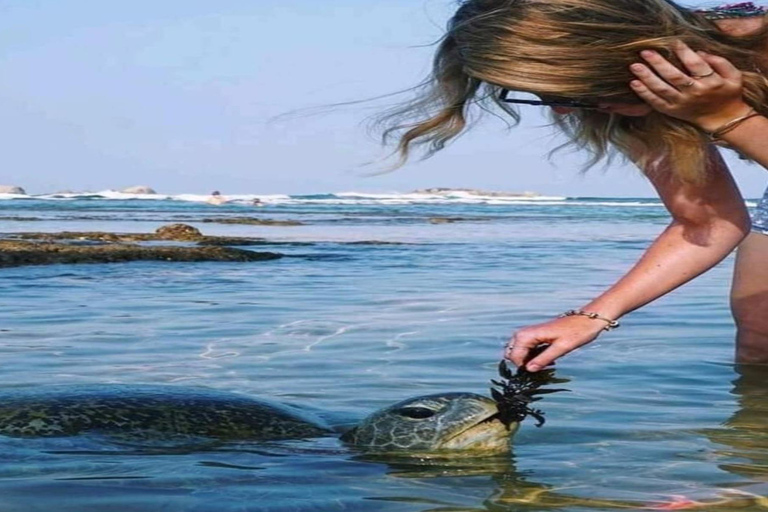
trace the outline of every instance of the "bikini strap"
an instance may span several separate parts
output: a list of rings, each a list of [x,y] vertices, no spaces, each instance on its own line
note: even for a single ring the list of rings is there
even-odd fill
[[[700,14],[710,20],[715,20],[763,16],[768,14],[766,7],[761,6],[757,6],[752,2],[741,2],[743,3],[730,4],[708,9],[698,9],[693,11]]]

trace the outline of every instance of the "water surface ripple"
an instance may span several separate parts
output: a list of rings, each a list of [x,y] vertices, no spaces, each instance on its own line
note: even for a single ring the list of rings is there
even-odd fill
[[[194,202],[89,199],[59,200],[32,199],[0,201],[0,232],[101,230],[147,233],[168,222],[187,221],[209,234],[262,237],[276,242],[275,250],[296,257],[260,263],[135,263],[11,268],[0,270],[0,388],[49,384],[166,384],[207,387],[270,398],[303,407],[337,425],[348,425],[377,408],[411,396],[442,391],[471,391],[485,394],[510,331],[583,304],[624,272],[667,221],[663,208],[651,200],[574,199],[522,204],[335,202],[325,199],[277,202],[258,209],[239,203],[218,208]],[[572,392],[548,396],[541,404],[549,421],[540,429],[527,422],[517,435],[511,456],[452,460],[377,458],[351,451],[333,437],[283,443],[229,445],[205,450],[142,450],[96,438],[32,439],[0,438],[0,511],[158,510],[182,511],[488,511],[667,510],[697,507],[704,510],[766,510],[768,490],[768,375],[758,370],[740,371],[731,364],[734,331],[727,304],[731,259],[701,278],[625,319],[623,327],[560,362],[558,372]],[[296,227],[203,223],[201,219],[231,216],[301,221]]]

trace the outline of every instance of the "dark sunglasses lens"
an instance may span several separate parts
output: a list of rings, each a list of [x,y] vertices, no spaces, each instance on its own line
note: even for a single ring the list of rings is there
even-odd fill
[[[555,97],[541,96],[543,106],[544,105],[557,107],[580,108],[594,108],[597,106],[594,104],[589,102],[576,100],[569,98]]]
[[[528,105],[575,108],[597,108],[592,103],[582,102],[567,98],[561,98],[545,96],[540,97],[529,93],[515,93],[515,97],[511,91],[504,89],[499,96],[499,100],[506,103]]]

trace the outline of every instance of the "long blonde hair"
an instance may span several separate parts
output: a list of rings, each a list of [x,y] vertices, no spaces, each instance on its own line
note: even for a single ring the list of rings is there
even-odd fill
[[[768,29],[742,37],[727,35],[701,13],[689,11],[668,0],[465,0],[452,18],[435,54],[431,76],[420,86],[418,98],[382,117],[384,143],[397,139],[398,151],[404,163],[414,147],[423,147],[426,156],[431,156],[462,132],[478,113],[496,106],[510,114],[515,125],[520,119],[519,111],[497,100],[501,89],[586,100],[598,98],[602,101],[639,102],[628,84],[634,77],[629,70],[630,64],[639,60],[639,51],[652,48],[683,69],[673,50],[676,41],[681,40],[694,49],[725,57],[744,73],[744,98],[755,109],[768,116],[768,82],[759,69],[760,53],[768,39]],[[628,117],[591,110],[577,110],[570,114],[554,116],[554,122],[569,136],[570,144],[590,152],[588,167],[618,151],[626,155],[640,152],[646,156],[638,162],[641,167],[650,159],[664,155],[680,179],[689,182],[702,182],[706,177],[706,135],[688,123],[654,112],[644,117]]]

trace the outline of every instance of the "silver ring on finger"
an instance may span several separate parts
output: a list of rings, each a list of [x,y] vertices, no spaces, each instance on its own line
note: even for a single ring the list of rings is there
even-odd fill
[[[680,85],[679,87],[684,88],[688,88],[694,86],[696,82],[694,81],[696,80],[689,80],[689,81],[685,83]]]
[[[709,71],[709,72],[704,74],[698,75],[694,74],[690,77],[696,80],[697,80],[709,77],[714,75],[715,73],[714,69]]]

